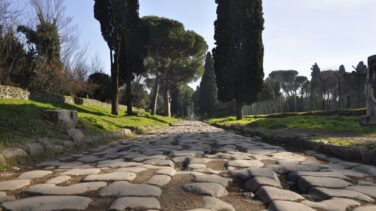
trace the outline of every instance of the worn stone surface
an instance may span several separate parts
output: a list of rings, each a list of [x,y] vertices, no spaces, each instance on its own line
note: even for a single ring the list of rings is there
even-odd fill
[[[167,175],[172,177],[173,176],[176,174],[176,170],[173,168],[165,168],[167,169],[162,169],[157,171],[156,174]]]
[[[71,177],[69,176],[58,176],[56,177],[48,180],[44,183],[51,184],[57,184],[55,185],[63,183],[71,179]]]
[[[61,175],[71,175],[76,176],[85,175],[98,174],[100,171],[100,169],[92,168],[88,168],[86,169],[72,169],[61,173]]]
[[[0,182],[0,191],[7,191],[16,190],[24,187],[29,185],[31,181],[30,179],[19,179],[17,180],[12,180],[4,181]]]
[[[298,185],[300,189],[304,192],[306,192],[312,187],[317,187],[336,188],[343,188],[347,187],[351,185],[351,183],[341,179],[325,177],[318,177],[306,176],[302,176],[298,181]]]
[[[248,167],[263,167],[264,165],[261,161],[255,160],[232,160],[227,163],[228,166],[239,167],[245,168]]]
[[[95,191],[107,185],[107,183],[103,182],[89,182],[87,183],[80,183],[68,186],[57,186],[54,184],[41,184],[35,185],[30,187],[27,191],[31,193],[36,193],[46,195],[69,195],[82,194],[91,191]]]
[[[159,186],[161,187],[168,184],[170,182],[171,178],[170,176],[164,175],[155,175],[145,183],[147,183],[147,184]]]
[[[104,174],[90,175],[88,176],[83,180],[88,181],[131,181],[135,179],[136,178],[136,174],[132,172],[111,172],[113,173]]]
[[[267,177],[262,177],[256,176],[258,177],[253,177],[248,180],[245,184],[245,185],[249,190],[253,192],[257,191],[257,189],[261,186],[270,186],[279,188],[283,188],[282,187],[279,180],[272,179]]]
[[[25,172],[18,176],[17,178],[20,179],[33,179],[43,177],[48,175],[52,173],[51,171],[41,170],[35,170],[33,171]]]
[[[86,197],[72,196],[37,196],[39,197],[34,197],[17,200],[13,201],[9,201],[2,204],[3,207],[9,210],[18,210],[39,211],[62,210],[66,210],[70,209],[75,210],[83,210],[87,208],[92,201],[91,199]]]
[[[311,207],[315,209],[329,210],[334,211],[346,211],[347,209],[348,208],[352,206],[358,206],[361,204],[360,203],[356,201],[351,199],[337,198],[333,198],[331,199],[318,202],[314,202],[306,200],[302,202],[303,204]]]
[[[355,191],[362,193],[363,193],[374,198],[376,198],[376,187],[374,186],[351,186],[347,188],[347,189]]]
[[[102,196],[132,196],[151,197],[159,197],[161,194],[161,189],[152,185],[142,184],[131,184],[127,182],[122,181],[120,182],[115,182],[100,190],[99,195]]]
[[[368,206],[364,206],[355,208],[353,211],[375,211],[376,210],[376,206],[374,205],[370,205]]]
[[[232,205],[225,202],[217,198],[213,197],[203,197],[203,198],[205,202],[205,208],[209,209],[210,210],[233,211],[235,211],[234,207]]]
[[[159,210],[161,207],[159,202],[156,198],[152,197],[121,197],[123,198],[119,198],[112,203],[110,207],[110,210],[125,210],[132,209],[132,210],[137,208],[140,209],[155,209]]]
[[[277,200],[292,201],[297,201],[302,200],[305,198],[300,195],[294,192],[273,187],[265,186],[261,186],[256,193],[256,195],[260,198],[262,202],[267,203]]]
[[[311,209],[313,208],[307,206],[300,203],[287,201],[282,201],[276,200],[271,203],[268,208],[268,211],[315,211],[315,209]]]
[[[84,136],[84,135],[79,129],[71,128],[72,129],[68,129],[67,132],[68,136],[72,138],[71,139],[75,142],[81,142],[83,140]]]
[[[314,187],[309,190],[309,195],[314,199],[319,200],[323,200],[336,197],[344,198],[348,198],[362,201],[367,202],[373,202],[374,200],[370,197],[362,193],[354,191],[343,189],[333,189],[318,187]]]
[[[227,195],[228,193],[227,191],[222,185],[214,183],[189,183],[191,184],[186,184],[182,186],[183,190],[194,193],[200,195],[204,195],[218,197],[222,197]]]
[[[227,187],[229,182],[232,180],[227,178],[226,178],[215,175],[196,175],[194,178],[194,182],[212,183],[216,183],[221,185],[225,187]]]

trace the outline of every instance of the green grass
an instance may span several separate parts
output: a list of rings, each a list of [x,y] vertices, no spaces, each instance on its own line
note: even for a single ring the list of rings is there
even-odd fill
[[[106,132],[114,132],[124,128],[135,128],[149,126],[163,126],[175,123],[179,121],[178,119],[159,116],[153,116],[141,110],[135,109],[136,116],[125,116],[125,109],[120,109],[120,116],[115,116],[111,114],[110,108],[94,105],[85,106],[70,104],[51,104],[32,101],[4,99],[0,99],[0,148],[22,144],[25,142],[29,142],[41,137],[59,138],[64,136],[64,130],[58,127],[52,123],[42,118],[41,115],[42,110],[51,109],[73,109],[78,111],[79,121],[78,127],[87,134],[90,134]]]
[[[344,133],[358,135],[367,135],[376,136],[376,127],[363,127],[358,124],[360,116],[330,116],[308,115],[295,115],[281,118],[275,118],[266,116],[264,117],[259,117],[247,116],[242,120],[238,120],[234,117],[219,118],[215,119],[210,119],[208,122],[211,124],[217,124],[222,126],[239,125],[246,125],[253,128],[264,130],[272,130],[276,129],[293,131],[296,130],[311,132],[334,133]]]

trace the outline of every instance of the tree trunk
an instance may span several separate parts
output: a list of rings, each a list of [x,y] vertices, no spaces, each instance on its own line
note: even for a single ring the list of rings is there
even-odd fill
[[[127,87],[126,86],[127,98],[127,114],[129,115],[133,115],[132,99],[131,81],[128,81],[126,85]]]
[[[237,120],[242,120],[243,118],[243,102],[242,102],[238,100],[236,100],[236,112]]]
[[[157,111],[158,101],[159,96],[159,92],[160,86],[158,81],[156,81],[155,90],[155,92],[153,102],[152,115],[156,115]]]
[[[166,108],[165,113],[166,111],[165,115],[169,117],[173,116],[171,114],[171,103],[172,101],[170,89],[166,88],[165,93],[165,106],[166,106],[165,110]]]
[[[112,97],[111,101],[112,113],[114,115],[118,115],[118,76],[118,56],[116,56],[116,63],[114,63],[114,61],[112,53],[113,52],[112,50],[110,51],[111,55],[111,75],[112,85],[111,83],[112,91]]]

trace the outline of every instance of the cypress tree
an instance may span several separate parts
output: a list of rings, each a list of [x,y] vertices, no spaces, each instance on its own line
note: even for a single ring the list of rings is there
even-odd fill
[[[264,48],[262,40],[262,32],[264,28],[264,22],[262,4],[262,0],[239,0],[235,1],[223,0],[215,0],[218,5],[217,12],[217,19],[215,23],[215,38],[217,46],[214,50],[215,70],[217,80],[218,92],[218,99],[223,102],[228,102],[232,100],[236,100],[237,119],[243,119],[242,109],[244,104],[252,104],[257,98],[258,94],[262,89],[264,73],[263,72],[263,64]]]
[[[207,115],[212,116],[214,112],[216,101],[217,103],[217,89],[215,76],[214,67],[214,61],[210,52],[208,52],[206,58],[205,67],[205,71],[200,84],[201,89],[200,87],[199,103],[200,111],[201,115]]]

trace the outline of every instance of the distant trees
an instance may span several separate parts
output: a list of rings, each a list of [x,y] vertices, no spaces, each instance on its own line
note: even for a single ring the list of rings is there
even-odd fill
[[[154,85],[152,91],[153,95],[152,104],[152,113],[156,113],[160,91],[162,91],[164,100],[164,113],[167,117],[172,115],[171,108],[171,104],[173,100],[173,93],[178,90],[179,86],[195,80],[202,76],[203,72],[203,66],[207,45],[204,39],[199,35],[192,31],[187,31],[181,23],[177,21],[159,17],[151,16],[145,17],[143,19],[148,31],[149,37],[148,41],[146,45],[148,50],[148,56],[146,59],[147,66],[149,70],[149,76]]]
[[[205,71],[200,84],[199,94],[197,106],[202,117],[203,116],[209,116],[209,117],[213,116],[215,109],[216,104],[218,100],[217,97],[217,88],[214,67],[214,61],[212,56],[210,52],[208,52],[206,56],[205,65]]]
[[[259,93],[262,88],[264,74],[263,71],[263,61],[264,49],[262,39],[262,32],[264,28],[264,22],[262,4],[262,0],[240,0],[236,1],[220,0],[215,0],[218,5],[217,10],[217,19],[215,23],[215,38],[217,46],[213,51],[215,63],[215,71],[217,80],[218,92],[218,97],[221,102],[228,102],[235,99],[237,106],[237,119],[243,119],[242,109],[244,104],[249,104],[255,102]]]

